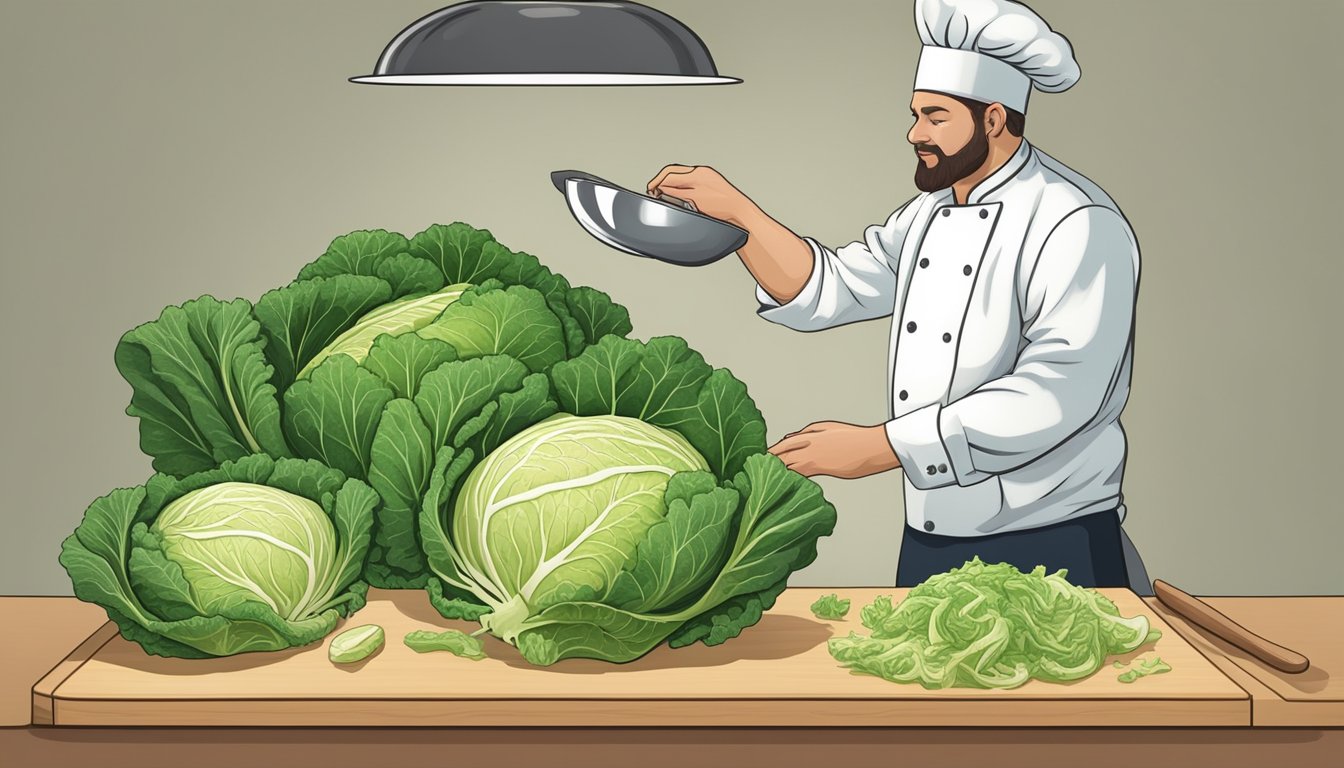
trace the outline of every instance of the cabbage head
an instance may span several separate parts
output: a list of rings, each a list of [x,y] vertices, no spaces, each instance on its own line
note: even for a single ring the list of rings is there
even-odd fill
[[[377,494],[366,484],[316,462],[256,455],[181,479],[159,474],[140,487],[119,489],[91,504],[76,532],[63,543],[60,561],[70,574],[78,598],[101,605],[126,636],[152,654],[193,658],[275,650],[316,642],[333,630],[340,618],[363,606],[368,585],[358,580],[368,549]]]
[[[741,382],[725,370],[713,370],[678,337],[660,337],[646,343],[608,336],[573,359],[556,364],[549,375],[557,412],[526,424],[523,418],[492,431],[500,416],[521,413],[514,393],[506,392],[479,410],[486,418],[438,450],[420,518],[420,532],[433,577],[428,586],[432,603],[446,617],[479,620],[483,629],[514,645],[530,662],[544,666],[571,656],[629,662],[665,641],[674,646],[723,643],[760,619],[786,585],[789,574],[815,560],[817,539],[833,529],[836,514],[816,485],[765,451],[764,423]]]
[[[178,565],[193,594],[196,606],[206,614],[246,601],[260,603],[290,622],[312,614],[335,596],[337,564],[337,536],[331,520],[317,502],[283,490],[249,482],[224,482],[193,491],[168,504],[148,530],[158,536],[166,559]]]
[[[334,354],[343,354],[358,362],[364,361],[378,336],[385,334],[397,336],[418,331],[437,319],[445,308],[459,298],[470,285],[458,284],[427,295],[401,299],[376,308],[360,318],[308,361],[295,377],[302,380],[318,365]]]
[[[518,631],[506,622],[526,606],[531,612],[571,600],[578,592],[604,590],[634,558],[638,546],[652,526],[666,518],[664,495],[669,479],[678,472],[709,469],[704,459],[681,435],[626,416],[579,417],[565,415],[552,417],[520,433],[488,456],[466,479],[454,505],[453,534],[464,569],[478,579],[484,594],[510,597],[485,623],[511,641]]]

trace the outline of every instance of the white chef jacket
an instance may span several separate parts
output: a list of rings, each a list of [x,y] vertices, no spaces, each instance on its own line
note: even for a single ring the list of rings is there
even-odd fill
[[[1130,385],[1139,254],[1136,238],[1116,203],[1097,185],[1023,141],[1009,161],[970,191],[966,205],[957,205],[950,189],[918,195],[895,212],[884,225],[868,227],[863,240],[834,250],[806,237],[815,257],[811,276],[799,295],[782,306],[757,285],[761,317],[803,332],[886,316],[893,318],[888,360],[889,418],[885,432],[903,468],[907,524],[916,529],[963,537],[1034,528],[1097,511],[1114,510],[1125,516],[1121,488],[1127,441],[1119,420]]]

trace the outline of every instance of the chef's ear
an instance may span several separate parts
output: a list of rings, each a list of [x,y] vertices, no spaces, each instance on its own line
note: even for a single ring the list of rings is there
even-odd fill
[[[997,138],[1001,135],[1006,126],[1007,116],[1006,108],[1001,103],[993,102],[986,108],[983,119],[985,123],[985,131],[987,136]]]

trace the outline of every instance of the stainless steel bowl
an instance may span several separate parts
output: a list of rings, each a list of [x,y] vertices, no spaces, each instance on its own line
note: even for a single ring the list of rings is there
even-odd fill
[[[700,266],[710,264],[740,249],[747,241],[748,233],[736,226],[675,204],[634,192],[592,175],[577,171],[557,171],[551,174],[553,184],[564,194],[572,215],[587,232],[599,241],[624,252],[682,266]]]

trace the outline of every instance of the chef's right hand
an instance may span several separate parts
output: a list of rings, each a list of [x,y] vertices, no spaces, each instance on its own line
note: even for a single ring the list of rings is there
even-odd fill
[[[711,167],[704,166],[668,165],[646,186],[651,196],[663,194],[692,202],[700,213],[735,225],[748,233],[748,238],[737,254],[761,287],[779,304],[787,304],[801,292],[813,271],[814,257],[811,246],[796,234],[769,216],[750,199]]]
[[[647,184],[648,194],[656,197],[663,194],[693,203],[697,211],[711,217],[742,226],[756,209],[755,204],[745,195],[710,166],[667,165]]]

